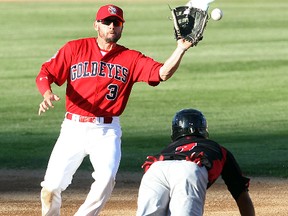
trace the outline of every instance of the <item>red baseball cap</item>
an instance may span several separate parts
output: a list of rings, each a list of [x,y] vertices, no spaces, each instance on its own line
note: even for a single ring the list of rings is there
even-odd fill
[[[100,7],[96,15],[96,20],[102,20],[108,17],[115,17],[119,18],[122,22],[125,22],[123,15],[123,10],[115,5],[110,4],[108,5],[107,5]]]

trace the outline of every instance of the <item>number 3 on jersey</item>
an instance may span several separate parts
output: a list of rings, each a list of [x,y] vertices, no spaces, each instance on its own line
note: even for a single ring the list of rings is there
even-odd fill
[[[117,97],[118,93],[118,85],[114,84],[111,84],[107,87],[109,91],[109,94],[106,95],[106,98],[109,100],[113,100]]]

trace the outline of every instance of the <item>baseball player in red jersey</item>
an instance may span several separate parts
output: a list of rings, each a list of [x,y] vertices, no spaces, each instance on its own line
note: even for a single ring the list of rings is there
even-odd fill
[[[80,39],[68,42],[48,61],[43,64],[36,80],[37,87],[44,98],[39,107],[39,115],[54,106],[53,102],[61,100],[51,89],[51,84],[54,83],[60,86],[66,83],[66,112],[59,136],[50,157],[44,180],[41,184],[42,188],[41,193],[42,215],[60,215],[61,199],[61,192],[65,190],[71,182],[74,174],[84,159],[88,154],[94,170],[92,174],[94,181],[85,201],[74,215],[98,215],[111,194],[115,183],[115,179],[121,156],[121,137],[122,133],[119,121],[119,117],[122,113],[127,103],[133,84],[137,82],[145,82],[152,86],[155,86],[171,77],[177,69],[186,50],[193,45],[189,42],[182,39],[177,41],[177,47],[165,63],[158,62],[136,51],[117,44],[123,29],[124,18],[122,9],[114,5],[104,5],[97,11],[94,26],[98,37]],[[105,148],[105,154],[102,153]]]
[[[255,216],[254,207],[248,192],[248,188],[250,179],[243,176],[239,166],[231,152],[216,142],[208,139],[208,130],[205,116],[199,110],[191,109],[183,109],[176,113],[172,121],[172,142],[158,154],[154,156],[148,156],[143,166],[145,173],[141,181],[138,197],[138,203],[137,216],[146,216],[150,215],[165,216],[198,216],[203,215],[206,191],[217,179],[221,175],[228,189],[237,203],[241,216]]]

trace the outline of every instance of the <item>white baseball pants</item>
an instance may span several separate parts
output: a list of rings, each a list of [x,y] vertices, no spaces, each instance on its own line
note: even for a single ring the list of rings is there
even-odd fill
[[[94,170],[92,175],[95,180],[91,187],[86,199],[75,215],[80,216],[90,216],[98,214],[110,196],[114,187],[116,175],[119,167],[121,156],[121,139],[122,133],[118,117],[114,117],[112,124],[107,124],[83,122],[76,122],[68,119],[64,119],[59,137],[55,145],[50,157],[44,180],[41,184],[42,188],[41,192],[42,216],[56,216],[60,215],[61,201],[61,192],[65,190],[72,181],[73,176],[85,157],[89,155],[90,160]]]
[[[208,182],[208,173],[205,167],[199,167],[196,163],[184,160],[168,160],[166,161],[160,161],[153,163],[146,173],[144,174],[140,185],[138,197],[138,206],[136,216],[199,216],[203,215],[207,184]]]

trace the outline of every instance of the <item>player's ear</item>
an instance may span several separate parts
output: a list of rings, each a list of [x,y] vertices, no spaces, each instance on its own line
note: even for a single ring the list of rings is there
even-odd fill
[[[95,21],[94,21],[93,25],[94,29],[98,32],[99,24],[99,22]]]

